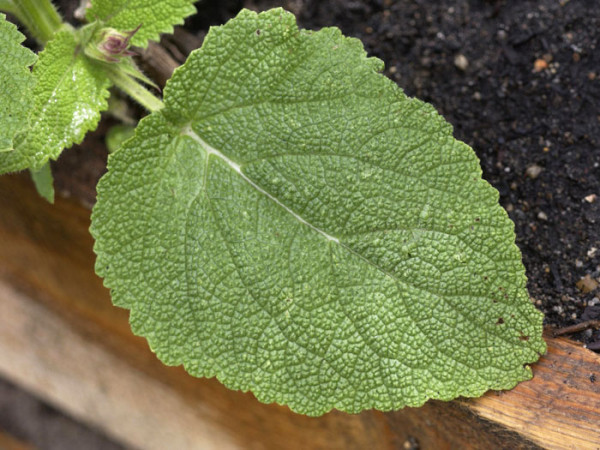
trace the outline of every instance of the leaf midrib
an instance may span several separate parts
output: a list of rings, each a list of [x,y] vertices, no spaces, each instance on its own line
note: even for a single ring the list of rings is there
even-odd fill
[[[394,281],[394,282],[415,287],[386,270],[349,246],[330,234],[314,225],[295,212],[252,180],[241,170],[241,166],[207,143],[191,128],[189,124],[181,129],[181,134],[189,137],[199,144],[203,150],[207,152],[207,159],[211,154],[218,158],[226,164],[254,189],[269,199],[282,208],[299,222],[325,237],[328,241],[333,242],[346,250]],[[204,169],[208,172],[208,166]]]
[[[324,236],[327,240],[335,242],[337,244],[341,244],[340,240],[312,224],[291,209],[275,197],[261,187],[252,180],[241,170],[241,166],[226,156],[218,150],[212,147],[198,136],[189,125],[182,130],[182,134],[191,138],[201,146],[207,153],[207,157],[213,155],[219,158],[231,168],[251,186],[260,193],[268,198],[283,209],[298,221]]]
[[[423,290],[432,295],[443,299],[447,296],[454,297],[471,296],[471,294],[459,294],[451,295],[434,292],[401,279],[367,258],[359,252],[309,222],[268,192],[262,188],[242,172],[240,165],[226,156],[221,152],[208,144],[194,132],[190,125],[186,125],[182,130],[181,134],[191,138],[200,145],[203,150],[207,152],[207,161],[211,154],[218,158],[233,170],[253,188],[282,208],[300,222],[322,235],[327,239],[337,244],[345,250],[354,255],[392,280],[396,284],[409,286],[418,290]],[[482,321],[481,318],[473,316],[464,311],[457,310],[460,315],[469,319],[469,321],[478,323],[480,327],[485,328],[488,324]],[[501,334],[494,335],[505,342],[510,342],[510,340]],[[205,170],[209,171],[208,164]],[[450,354],[444,356],[451,358]],[[371,349],[376,353],[375,349]]]
[[[298,221],[325,237],[328,241],[333,242],[391,279],[396,284],[408,286],[420,290],[424,290],[430,294],[440,298],[444,298],[443,294],[436,292],[432,292],[422,286],[417,286],[405,280],[399,278],[394,274],[383,268],[343,242],[314,225],[295,212],[244,174],[240,165],[226,156],[221,152],[208,144],[192,129],[191,124],[188,124],[181,129],[181,135],[191,137],[207,154],[207,159],[212,155],[218,158],[234,171],[253,188],[282,208]],[[481,327],[486,324],[480,322]],[[476,317],[470,319],[477,321]],[[209,171],[208,166],[204,170]],[[504,341],[506,338],[501,337]]]
[[[181,129],[181,135],[188,136],[201,146],[202,149],[207,152],[207,159],[211,154],[218,158],[226,164],[254,189],[269,199],[282,208],[298,221],[325,237],[328,241],[336,243],[346,250],[362,260],[391,279],[396,283],[412,285],[394,275],[369,259],[346,244],[340,241],[340,239],[329,234],[325,231],[312,224],[257,184],[245,174],[243,172],[240,165],[226,156],[221,152],[208,144],[192,129],[191,124],[188,124]],[[208,166],[204,169],[208,172]]]

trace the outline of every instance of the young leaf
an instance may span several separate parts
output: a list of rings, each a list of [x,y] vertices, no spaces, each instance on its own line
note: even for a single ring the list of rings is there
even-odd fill
[[[530,364],[546,350],[542,334],[542,316],[529,301],[524,270],[514,239],[513,225],[498,203],[498,193],[483,179],[474,151],[452,137],[452,129],[431,106],[405,96],[395,84],[380,74],[382,62],[366,56],[361,43],[330,27],[317,32],[298,30],[293,16],[278,8],[258,15],[245,10],[227,24],[210,30],[203,46],[175,74],[165,90],[165,108],[141,121],[134,137],[109,158],[109,171],[99,184],[91,231],[96,239],[97,271],[111,290],[114,303],[129,309],[133,331],[146,337],[159,358],[169,365],[183,364],[193,376],[216,377],[228,387],[253,392],[260,401],[284,403],[296,411],[315,416],[335,408],[353,413],[368,408],[387,410],[420,405],[430,398],[448,400],[460,396],[479,396],[489,389],[506,389],[531,376]]]
[[[131,138],[134,134],[134,127],[130,125],[120,124],[111,127],[108,131],[105,138],[105,143],[107,148],[110,153],[117,151],[127,139]]]
[[[7,21],[5,15],[0,13],[0,59],[1,63],[0,68],[0,152],[11,150],[13,146],[13,137],[20,131],[26,128],[28,123],[27,119],[32,103],[30,93],[34,80],[29,67],[35,63],[36,55],[20,44],[26,39],[17,29],[15,25]]]
[[[53,184],[53,178],[49,162],[47,162],[38,171],[30,170],[31,176],[37,191],[39,195],[46,199],[50,203],[54,203],[55,192]]]
[[[194,0],[92,0],[91,7],[87,10],[86,17],[90,22],[100,19],[107,26],[123,31],[132,30],[141,25],[140,30],[130,39],[133,46],[146,47],[148,40],[158,41],[160,33],[172,32],[174,25],[182,24],[184,19],[195,12]]]
[[[0,174],[30,168],[37,172],[49,159],[56,159],[64,148],[69,147],[74,143],[80,143],[87,132],[95,128],[99,120],[101,111],[107,107],[108,88],[110,83],[102,70],[82,53],[73,34],[67,31],[57,33],[40,55],[33,72],[36,83],[31,95],[33,99],[33,108],[30,114],[29,129],[15,137],[15,151],[0,154]]]

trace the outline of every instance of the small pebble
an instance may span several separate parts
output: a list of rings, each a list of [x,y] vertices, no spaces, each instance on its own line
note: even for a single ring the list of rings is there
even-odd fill
[[[583,267],[583,262],[580,260],[576,259],[575,264],[576,268],[580,268]]]
[[[536,59],[534,63],[534,72],[540,72],[545,69],[548,68],[548,62],[543,59]]]
[[[585,330],[584,334],[585,338],[589,339],[590,338],[591,338],[593,333],[592,329],[588,329],[586,330]]]
[[[591,194],[585,197],[584,196],[585,201],[589,202],[587,203],[592,203],[596,201],[597,197],[597,195],[595,194]]]
[[[457,54],[454,59],[454,64],[459,70],[464,71],[468,68],[469,62],[467,58],[462,54]]]
[[[403,448],[406,450],[418,450],[420,447],[419,443],[415,437],[409,436],[403,444]]]
[[[543,170],[543,168],[537,164],[533,164],[533,165],[528,166],[525,172],[527,176],[528,176],[533,179],[537,178]]]
[[[600,283],[593,278],[588,274],[582,278],[576,283],[576,287],[583,293],[586,294],[593,291],[598,287]]]
[[[540,211],[537,215],[538,219],[545,221],[549,220],[547,214],[542,211]]]

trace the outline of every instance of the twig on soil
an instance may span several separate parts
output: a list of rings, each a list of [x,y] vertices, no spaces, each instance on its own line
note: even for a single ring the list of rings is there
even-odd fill
[[[587,321],[581,322],[577,324],[557,329],[553,331],[553,336],[559,336],[567,334],[570,334],[586,330],[590,328],[600,328],[600,320],[589,320]]]

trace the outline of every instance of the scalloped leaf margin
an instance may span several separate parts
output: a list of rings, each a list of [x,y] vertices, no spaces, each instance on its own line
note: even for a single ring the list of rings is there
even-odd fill
[[[279,9],[257,14],[245,10],[225,25],[211,29],[201,49],[193,53],[167,84],[164,109],[142,120],[133,138],[109,158],[109,172],[100,180],[91,231],[96,240],[97,271],[111,291],[114,304],[130,309],[132,331],[146,337],[159,358],[168,365],[183,365],[192,376],[216,377],[229,388],[253,392],[260,401],[281,403],[300,413],[317,416],[334,408],[354,413],[371,408],[386,410],[422,405],[426,400],[481,396],[488,389],[509,389],[532,375],[528,365],[546,351],[542,335],[542,316],[529,301],[521,256],[514,242],[514,226],[498,203],[498,192],[483,180],[475,152],[452,137],[452,128],[428,104],[407,97],[393,82],[381,75],[382,61],[367,57],[361,43],[329,27],[317,32],[298,30],[294,16]]]

